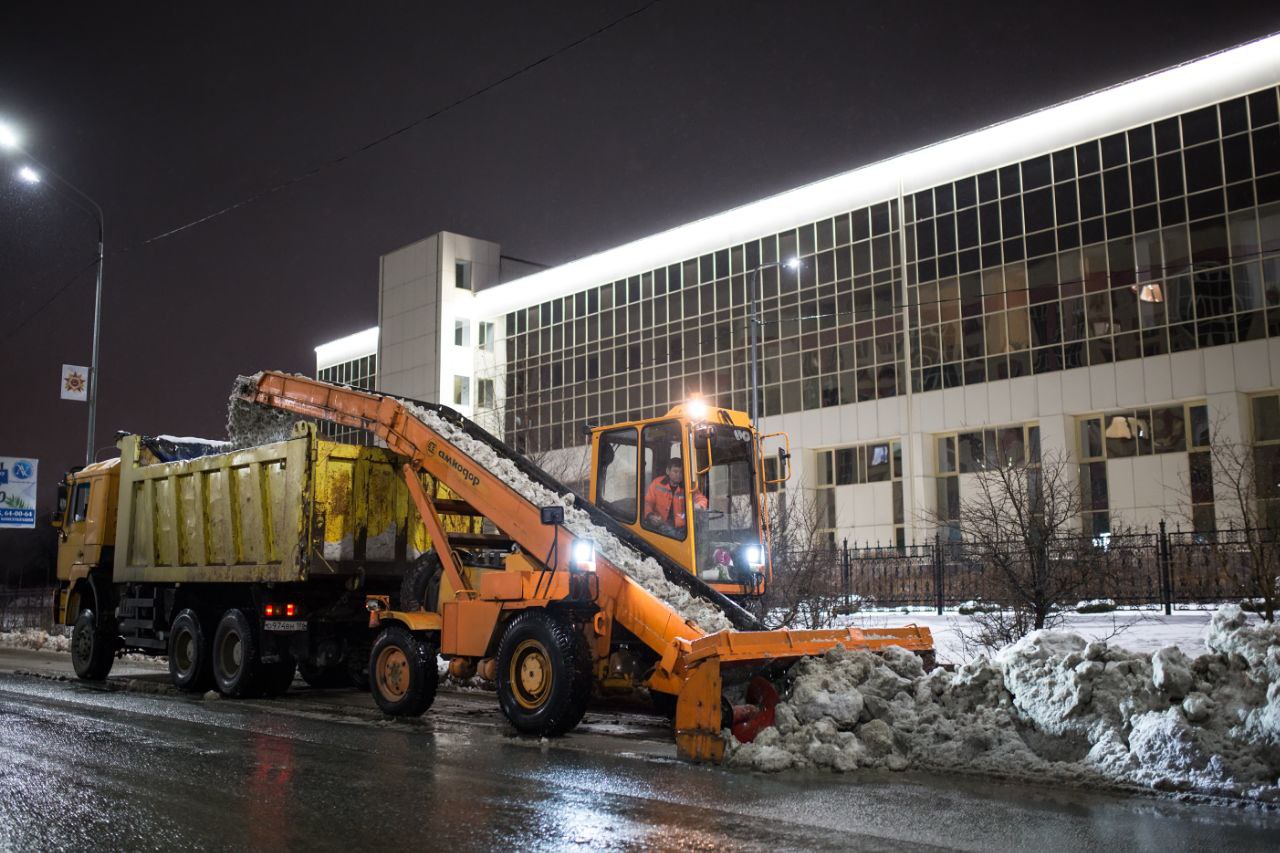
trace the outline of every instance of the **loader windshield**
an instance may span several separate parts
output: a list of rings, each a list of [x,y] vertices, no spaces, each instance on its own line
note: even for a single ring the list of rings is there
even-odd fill
[[[693,430],[691,437],[697,468],[697,484],[693,499],[695,526],[697,575],[708,582],[735,582],[755,585],[758,567],[749,565],[749,551],[761,543],[755,478],[754,443],[750,430],[725,425],[710,425]]]

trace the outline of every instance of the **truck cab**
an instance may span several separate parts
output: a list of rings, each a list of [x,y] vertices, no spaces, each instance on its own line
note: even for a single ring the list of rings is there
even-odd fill
[[[109,595],[109,575],[114,553],[119,475],[119,457],[70,470],[58,488],[58,505],[51,524],[60,531],[56,571],[60,589],[55,605],[55,621],[59,624],[71,624],[81,609],[98,609],[97,595]],[[100,570],[104,571],[103,580],[94,587],[94,576]],[[101,607],[110,607],[110,601],[102,601]]]
[[[767,499],[768,487],[786,479],[786,454],[783,450],[777,479],[767,479],[762,459],[762,440],[745,413],[713,406],[697,398],[676,406],[661,417],[592,428],[591,502],[721,593],[738,598],[760,597],[772,575]]]

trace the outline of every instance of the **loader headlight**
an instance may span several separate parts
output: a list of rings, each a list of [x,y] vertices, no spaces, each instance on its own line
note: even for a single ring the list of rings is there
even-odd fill
[[[575,539],[571,547],[571,566],[572,570],[592,572],[596,571],[595,547],[594,542],[588,539]]]
[[[748,565],[753,568],[763,567],[764,563],[764,553],[761,545],[748,545],[745,550],[745,558]]]

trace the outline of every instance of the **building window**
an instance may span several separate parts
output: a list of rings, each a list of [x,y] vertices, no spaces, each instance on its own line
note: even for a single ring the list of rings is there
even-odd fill
[[[1211,532],[1215,523],[1212,484],[1212,467],[1209,449],[1210,432],[1206,405],[1200,403],[1117,411],[1077,419],[1079,447],[1081,495],[1084,531],[1096,537],[1111,533],[1106,460],[1170,453],[1188,453],[1188,469],[1193,526],[1199,532]]]
[[[901,546],[905,544],[902,480],[902,463],[901,442],[897,440],[822,450],[816,452],[818,501],[820,520],[819,527],[832,531],[832,541],[837,524],[835,506],[835,491],[836,487],[884,482],[892,482],[894,544]],[[765,459],[767,472],[769,462],[773,461],[776,469],[776,460]]]
[[[488,352],[493,352],[494,348],[495,326],[493,322],[481,321],[478,325],[478,341],[479,349]]]
[[[977,473],[991,466],[1010,467],[1027,465],[1038,466],[1040,461],[1040,430],[1038,424],[1022,424],[937,436],[935,468],[936,499],[935,513],[940,532],[946,538],[953,541],[960,539],[960,519],[961,503],[959,475]]]
[[[1280,395],[1272,393],[1253,397],[1252,404],[1253,439],[1254,489],[1258,503],[1258,523],[1272,529],[1280,528]]]
[[[465,376],[460,376],[454,375],[453,401],[455,405],[465,406],[470,405],[470,378]]]
[[[456,319],[454,331],[454,345],[460,347],[468,347],[470,344],[470,327],[469,320],[465,319]]]
[[[372,390],[376,387],[377,369],[377,355],[372,354],[320,369],[315,376],[321,381],[345,385],[361,389]],[[323,438],[341,443],[368,445],[374,444],[374,435],[366,430],[344,426],[321,420],[318,424],[318,434]]]
[[[472,265],[470,261],[466,260],[457,260],[455,263],[455,287],[466,290],[473,290],[472,277]]]
[[[482,378],[477,381],[477,408],[488,409],[493,408],[495,404],[494,383],[493,379],[486,379]]]

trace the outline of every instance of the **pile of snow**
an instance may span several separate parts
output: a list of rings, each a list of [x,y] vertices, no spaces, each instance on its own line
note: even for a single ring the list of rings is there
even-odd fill
[[[467,456],[537,506],[563,506],[565,511],[565,527],[577,537],[593,540],[598,553],[701,630],[709,633],[733,627],[727,617],[711,603],[696,597],[667,580],[660,565],[651,558],[642,557],[605,529],[594,524],[586,512],[574,507],[575,497],[569,490],[560,495],[529,479],[512,460],[502,457],[486,444],[471,437],[435,413],[409,403],[401,401],[417,418]]]
[[[61,652],[65,653],[70,651],[70,638],[60,633],[52,633],[39,629],[22,629],[17,631],[5,632],[0,632],[0,648],[12,648]]]
[[[1191,660],[1173,646],[1145,655],[1062,632],[1038,631],[989,658],[980,658],[951,673],[938,669],[926,674],[918,657],[895,646],[878,655],[841,649],[797,664],[787,699],[776,708],[776,725],[762,732],[752,744],[739,744],[726,732],[728,762],[766,772],[805,767],[849,771],[858,768],[919,768],[971,772],[1037,781],[1132,786],[1274,803],[1280,801],[1280,624],[1251,624],[1240,608],[1229,605],[1214,615],[1206,642],[1210,652]]]

